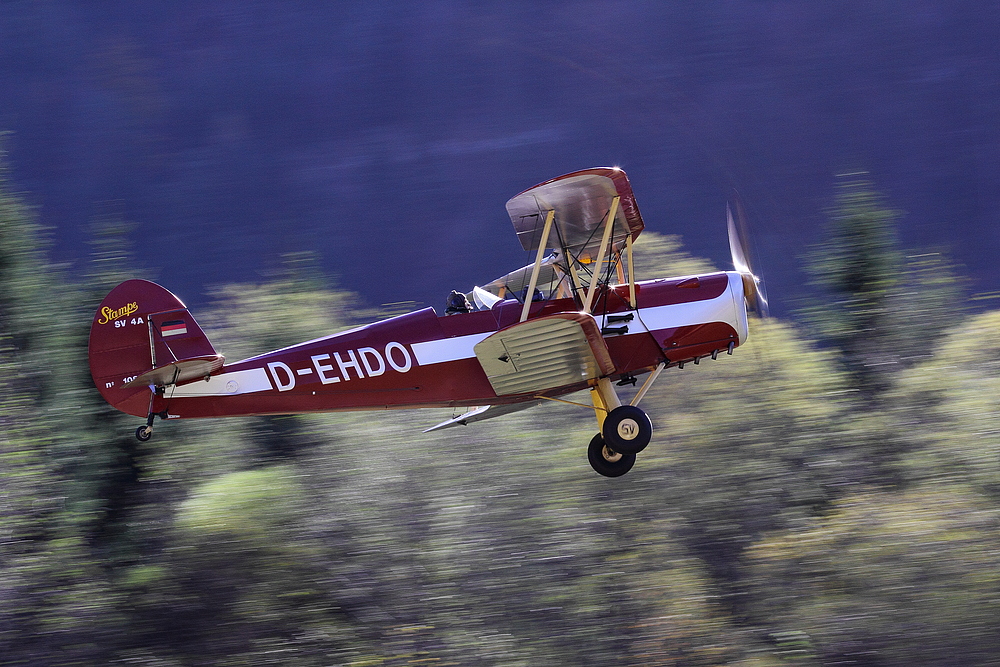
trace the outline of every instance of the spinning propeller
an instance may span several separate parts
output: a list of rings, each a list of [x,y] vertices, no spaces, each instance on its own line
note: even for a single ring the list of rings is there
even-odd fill
[[[735,190],[733,196],[736,212],[735,221],[732,209],[727,202],[727,216],[729,243],[733,263],[736,271],[741,274],[744,287],[744,293],[748,308],[761,318],[767,318],[769,313],[766,292],[763,280],[751,261],[752,253],[749,227],[743,205]]]

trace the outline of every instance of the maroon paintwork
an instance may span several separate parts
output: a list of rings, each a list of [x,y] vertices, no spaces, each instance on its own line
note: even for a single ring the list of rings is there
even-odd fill
[[[441,317],[429,308],[227,365],[181,301],[161,286],[142,280],[127,280],[109,293],[95,315],[90,336],[90,367],[96,386],[109,403],[128,414],[143,417],[196,417],[429,407],[494,406],[521,403],[595,387],[604,407],[617,401],[606,379],[629,379],[663,364],[670,366],[735,347],[747,338],[744,286],[754,285],[752,273],[720,273],[635,283],[636,307],[631,307],[629,285],[598,286],[590,313],[582,313],[579,296],[531,303],[526,324],[520,322],[524,305],[515,300],[500,301],[488,310]],[[625,172],[615,168],[594,168],[560,176],[516,195],[506,205],[523,248],[546,250],[560,243],[560,252],[582,266],[595,260],[598,271],[601,253],[621,259],[629,240],[637,238],[644,226]],[[539,318],[569,319],[580,329],[537,323]],[[544,389],[527,393],[497,395],[493,386],[524,391],[529,387]],[[522,325],[522,330],[503,332],[477,348],[486,337]],[[492,383],[476,354],[478,350],[492,374]]]
[[[216,353],[182,302],[164,288],[146,281],[134,280],[123,283],[107,296],[93,321],[89,356],[94,380],[105,399],[121,411],[143,418],[151,412],[186,418],[398,408],[498,405],[535,399],[539,393],[497,396],[475,355],[423,365],[419,363],[421,344],[456,341],[492,333],[517,324],[523,305],[514,300],[502,301],[489,310],[441,317],[429,308],[228,365],[210,373],[213,379],[234,378],[233,383],[266,382],[268,389],[228,394],[225,388],[213,395],[193,396],[189,394],[214,385],[199,378],[168,387],[161,396],[150,387],[124,386],[151,368],[150,323],[185,321],[186,333],[165,338],[153,328],[157,360],[201,356]],[[663,361],[671,365],[740,343],[735,327],[722,321],[688,325],[679,320],[675,326],[604,336],[615,376],[633,375],[652,370]],[[637,283],[637,316],[661,307],[719,299],[730,283],[729,273],[719,273],[691,278]],[[595,300],[594,317],[630,313],[627,284],[604,289]],[[580,307],[571,298],[534,303],[528,319],[564,313],[577,313]],[[586,388],[592,383],[582,382],[548,389],[540,395],[557,396]]]

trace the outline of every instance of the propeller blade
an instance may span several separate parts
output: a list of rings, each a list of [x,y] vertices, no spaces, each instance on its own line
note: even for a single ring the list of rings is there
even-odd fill
[[[769,306],[763,279],[754,275],[756,295],[755,302],[753,306],[754,312],[762,319],[769,319]]]
[[[735,270],[742,274],[751,274],[752,272],[747,261],[743,241],[734,221],[731,208],[727,201],[727,219],[729,243],[731,255]]]
[[[727,223],[730,249],[734,268],[743,278],[745,299],[750,310],[762,318],[768,318],[769,312],[766,291],[762,277],[754,268],[751,258],[753,254],[750,239],[750,232],[744,209],[738,194],[734,190],[733,194],[736,211],[735,218],[731,206],[727,202]]]

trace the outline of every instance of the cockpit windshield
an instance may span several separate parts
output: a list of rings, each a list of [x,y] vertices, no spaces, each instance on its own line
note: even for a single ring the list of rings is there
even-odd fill
[[[533,265],[528,265],[503,276],[479,288],[499,299],[520,297],[527,288],[530,281]],[[562,267],[557,264],[557,254],[551,254],[542,261],[536,284],[536,289],[542,292],[545,298],[549,298],[554,292],[558,292],[560,285],[564,282],[568,284],[564,294],[569,297],[568,279]]]
[[[532,300],[534,301],[573,297],[574,277],[577,290],[586,290],[589,286],[591,278],[588,265],[577,262],[573,263],[575,276],[571,276],[562,255],[558,250],[544,258],[540,265],[534,293]],[[516,299],[523,303],[530,283],[533,265],[527,265],[498,278],[484,286],[477,286],[466,295],[477,310],[489,309],[503,299]],[[607,278],[610,285],[616,282],[613,270],[611,275],[602,277],[602,283]]]

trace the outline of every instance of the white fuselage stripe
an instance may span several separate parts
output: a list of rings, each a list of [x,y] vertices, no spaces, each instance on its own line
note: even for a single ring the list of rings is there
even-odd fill
[[[736,330],[741,344],[747,339],[747,325],[745,311],[741,306],[742,296],[742,279],[737,272],[728,272],[729,286],[716,298],[638,309],[638,318],[629,323],[629,335],[684,326],[693,326],[717,322],[728,324]],[[412,344],[410,344],[419,365],[423,366],[465,359],[475,358],[474,346],[496,331],[492,331]]]
[[[410,344],[410,346],[419,365],[423,366],[471,358],[475,358],[474,346],[496,331],[489,331],[480,333]]]
[[[212,377],[207,381],[198,381],[178,386],[168,387],[164,398],[181,398],[234,395],[267,391],[274,388],[264,368],[251,369],[224,373]]]
[[[746,340],[748,330],[745,310],[742,306],[743,292],[742,279],[737,272],[728,272],[729,287],[716,298],[637,309],[637,318],[628,324],[630,334],[718,322],[731,325],[737,331],[740,345]],[[180,398],[237,395],[275,389],[264,367],[225,373],[211,377],[207,382],[201,381],[167,388],[166,398]],[[475,358],[475,345],[496,332],[488,331],[479,333],[409,344],[418,366],[424,366]],[[299,370],[297,375],[306,375],[307,371]]]

